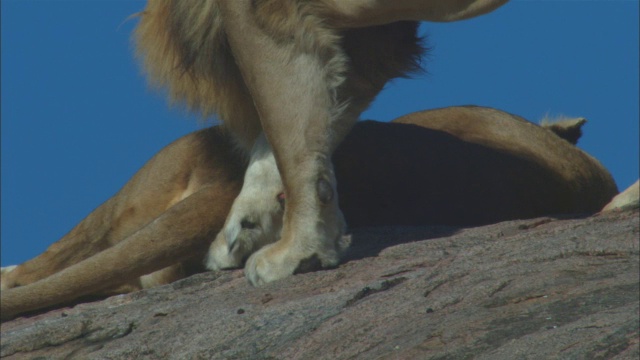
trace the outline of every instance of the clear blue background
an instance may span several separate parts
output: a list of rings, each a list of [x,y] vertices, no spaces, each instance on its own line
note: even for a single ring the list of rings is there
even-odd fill
[[[162,95],[149,90],[132,55],[130,34],[137,20],[126,19],[144,7],[144,1],[57,1],[3,0],[1,4],[2,64],[1,96],[2,134],[1,143],[2,177],[1,238],[3,266],[19,263],[37,255],[62,236],[92,210],[116,192],[152,155],[174,139],[198,128],[198,120],[178,109],[169,110]],[[536,121],[548,114],[582,116],[589,120],[580,147],[596,157],[611,171],[621,190],[638,178],[639,70],[638,1],[513,1],[492,14],[472,20],[450,24],[424,24],[422,30],[428,33],[434,50],[426,65],[430,74],[411,80],[399,80],[390,85],[363,117],[386,121],[413,111],[453,105],[473,104],[496,107]]]

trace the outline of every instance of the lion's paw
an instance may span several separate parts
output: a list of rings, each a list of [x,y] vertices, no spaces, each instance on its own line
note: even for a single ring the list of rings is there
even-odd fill
[[[287,277],[296,273],[302,273],[324,268],[328,268],[337,266],[342,255],[350,245],[351,241],[351,236],[340,236],[337,240],[331,241],[323,247],[316,247],[317,251],[300,251],[300,249],[308,249],[311,247],[299,246],[286,246],[282,240],[264,247],[252,255],[247,261],[245,268],[245,275],[252,285],[257,286]]]
[[[224,230],[220,232],[211,245],[204,261],[205,267],[209,270],[215,270],[238,269],[243,265],[249,256],[266,244],[265,239],[260,230],[252,229],[248,230],[238,229],[237,234],[232,237],[233,241],[229,241],[227,236],[228,232]]]
[[[245,275],[252,285],[257,286],[265,284],[292,275],[295,271],[299,263],[287,255],[287,249],[281,249],[278,242],[264,247],[249,258],[245,267]]]
[[[218,270],[240,268],[245,260],[252,252],[244,247],[244,242],[237,242],[241,245],[230,250],[226,239],[223,232],[220,232],[210,247],[205,260],[205,267],[209,270]]]

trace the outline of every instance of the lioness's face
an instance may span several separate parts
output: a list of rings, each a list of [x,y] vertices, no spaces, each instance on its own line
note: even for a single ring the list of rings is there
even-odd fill
[[[277,194],[268,193],[263,191],[240,199],[242,201],[237,201],[232,208],[231,213],[223,232],[229,251],[232,256],[241,258],[243,262],[248,256],[262,247],[278,240],[282,229],[283,207],[277,198]]]
[[[246,171],[242,190],[234,202],[223,229],[218,235],[211,247],[206,263],[208,268],[213,270],[240,267],[251,254],[268,244],[276,242],[280,237],[283,224],[284,199],[283,194],[283,185],[275,163],[275,159],[269,148],[265,146],[264,151],[257,152]]]
[[[278,202],[276,197],[268,197],[263,194],[255,194],[251,196],[246,195],[235,203],[228,218],[224,228],[217,236],[210,248],[205,264],[209,270],[229,269],[242,267],[249,256],[266,245],[275,242],[279,239],[282,227],[283,209],[283,203]]]

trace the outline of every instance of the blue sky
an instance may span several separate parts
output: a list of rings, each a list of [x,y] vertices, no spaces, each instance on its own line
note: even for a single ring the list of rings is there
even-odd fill
[[[1,262],[3,266],[20,263],[44,251],[96,207],[111,196],[156,152],[173,140],[200,127],[197,119],[178,109],[169,109],[162,95],[148,89],[132,54],[130,34],[137,21],[126,18],[144,7],[144,1],[68,1],[2,0],[1,5],[1,196]],[[421,30],[427,32],[434,50],[426,64],[429,74],[412,80],[401,80],[391,83],[362,118],[386,121],[413,111],[446,106],[472,104],[495,107],[537,121],[546,115],[584,116],[589,120],[580,147],[597,158],[611,171],[621,190],[638,179],[639,104],[639,76],[638,1],[513,1],[490,15],[467,21],[449,24],[424,24]]]

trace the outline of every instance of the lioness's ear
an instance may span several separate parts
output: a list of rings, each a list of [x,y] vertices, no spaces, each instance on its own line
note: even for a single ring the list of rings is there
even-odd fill
[[[561,138],[569,142],[575,146],[582,135],[582,126],[588,121],[584,118],[580,117],[577,118],[561,118],[552,120],[548,118],[544,118],[541,122],[541,126],[551,131]]]

